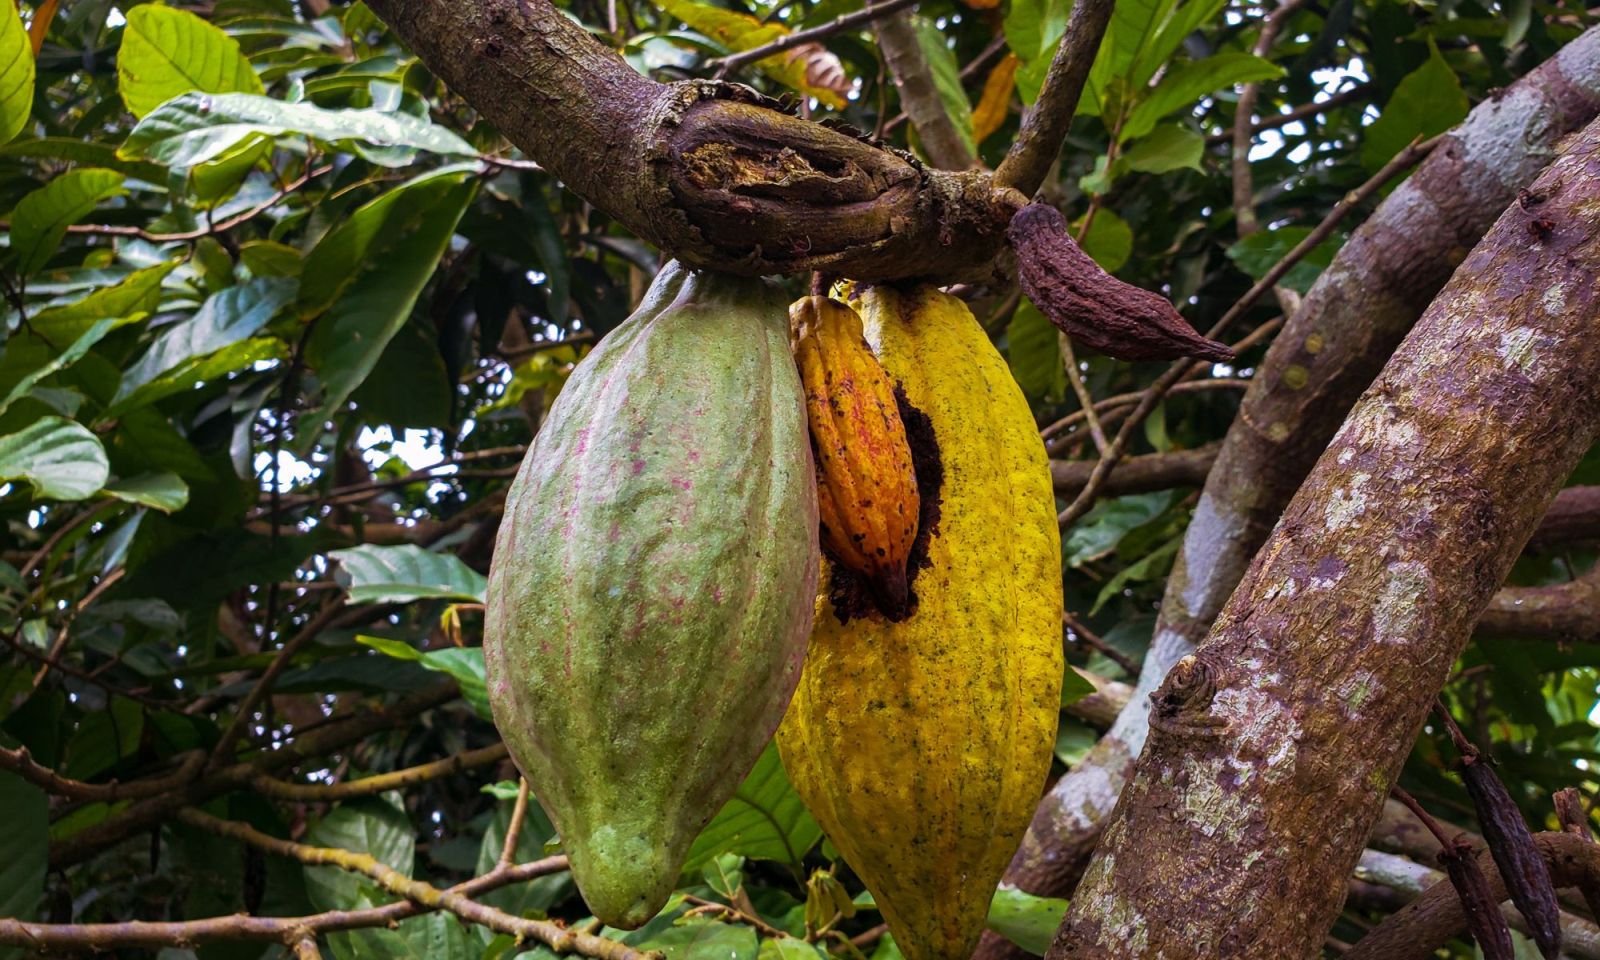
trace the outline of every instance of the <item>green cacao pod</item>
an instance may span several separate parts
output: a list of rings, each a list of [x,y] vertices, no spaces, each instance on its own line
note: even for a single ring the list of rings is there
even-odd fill
[[[819,560],[816,495],[802,391],[788,346],[786,300],[762,281],[686,269],[672,262],[660,274],[638,310],[579,365],[556,401],[510,488],[490,571],[484,651],[493,717],[513,756],[560,835],[580,891],[599,920],[632,929],[655,915],[671,893],[694,837],[738,787],[777,727],[797,682],[810,630]]]

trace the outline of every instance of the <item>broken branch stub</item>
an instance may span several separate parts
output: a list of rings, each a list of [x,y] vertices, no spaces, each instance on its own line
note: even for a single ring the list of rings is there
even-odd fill
[[[1188,357],[1217,361],[1233,360],[1235,351],[1196,332],[1165,298],[1111,277],[1072,240],[1062,213],[1047,204],[1029,203],[1012,217],[1006,234],[1019,260],[1018,276],[1024,293],[1053,324],[1073,339],[1119,360],[1161,360]]]

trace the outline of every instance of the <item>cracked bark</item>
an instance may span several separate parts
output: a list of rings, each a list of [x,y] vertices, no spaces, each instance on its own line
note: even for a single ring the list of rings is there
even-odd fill
[[[1600,430],[1600,339],[1589,336],[1600,295],[1600,122],[1576,137],[1531,187],[1539,215],[1557,225],[1546,239],[1529,230],[1529,212],[1513,204],[1473,251],[1345,421],[1256,558],[1198,654],[1181,660],[1157,692],[1148,741],[1047,958],[1292,958],[1313,956],[1338,910],[1349,875],[1430,705],[1473,626],[1562,483]]]
[[[1550,159],[1560,138],[1600,113],[1600,27],[1570,42],[1558,55],[1473,111],[1460,127],[1353,234],[1273,344],[1254,379],[1205,486],[1171,575],[1148,655],[1131,705],[1080,766],[1064,775],[1044,798],[1005,881],[1037,894],[1059,896],[1071,891],[1125,782],[1129,766],[1145,742],[1149,697],[1174,665],[1204,636],[1288,502],[1354,402],[1473,243]],[[990,935],[980,947],[979,960],[1018,955],[1006,942]]]
[[[798,119],[741,85],[694,81],[665,85],[644,78],[546,0],[485,0],[481,3],[451,3],[444,0],[372,0],[371,7],[439,78],[570,189],[635,233],[688,265],[750,275],[821,271],[867,281],[932,278],[941,283],[989,280],[1015,203],[997,191],[988,172],[929,170],[909,155],[862,139],[856,132]]]

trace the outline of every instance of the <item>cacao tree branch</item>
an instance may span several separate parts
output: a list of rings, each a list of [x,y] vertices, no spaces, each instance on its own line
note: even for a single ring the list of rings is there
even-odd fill
[[[256,792],[273,798],[292,801],[333,802],[372,795],[412,786],[451,775],[463,770],[495,763],[507,758],[508,752],[503,743],[496,743],[427,763],[358,779],[331,784],[293,783],[262,774],[251,779],[250,788]]]
[[[524,919],[475,901],[463,893],[440,889],[408,877],[369,855],[337,848],[318,847],[270,836],[246,824],[218,818],[191,807],[179,809],[177,817],[184,822],[217,835],[241,841],[253,847],[309,865],[330,865],[369,877],[388,892],[411,900],[426,908],[446,910],[470,922],[523,939],[537,940],[559,953],[573,952],[601,960],[659,960],[660,955],[652,951],[637,951],[627,945],[580,930],[567,928],[551,921]]]
[[[1467,928],[1458,896],[1449,881],[1439,877],[1412,903],[1390,916],[1359,941],[1347,955],[1347,960],[1425,960]],[[1574,834],[1549,832],[1534,835],[1535,843],[1547,863],[1554,881],[1562,887],[1600,884],[1600,847]],[[1563,931],[1566,941],[1565,952],[1577,956],[1600,955],[1600,946],[1594,926],[1563,914]],[[1487,850],[1478,855],[1479,864],[1495,898],[1503,901],[1507,896],[1504,882]],[[1512,925],[1522,918],[1517,914]]]
[[[133,921],[112,923],[74,924],[33,923],[0,917],[0,945],[27,947],[41,953],[112,950],[141,947],[186,946],[225,941],[250,941],[296,943],[308,936],[358,929],[389,927],[400,921],[439,908],[411,900],[401,900],[384,906],[289,917],[262,917],[243,914],[174,922]],[[567,857],[557,856],[512,866],[501,866],[441,893],[472,897],[504,887],[567,870]]]
[[[1177,960],[1235,954],[1246,943],[1255,956],[1309,956],[1338,912],[1343,883],[1420,726],[1475,622],[1564,480],[1600,430],[1600,398],[1589,387],[1600,374],[1600,340],[1584,335],[1600,301],[1600,122],[1568,141],[1562,154],[1529,188],[1550,231],[1528,231],[1529,212],[1513,204],[1468,257],[1352,413],[1293,500],[1198,653],[1179,662],[1157,691],[1148,740],[1048,958],[1100,957],[1126,940],[1122,917],[1142,916],[1148,952]],[[1195,863],[1207,864],[1207,885],[1198,888],[1187,880]]]
[[[717,75],[721,76],[744,66],[804,44],[820,40],[904,10],[916,4],[920,0],[883,0],[883,1],[817,26],[789,33],[767,44],[706,62],[707,67],[719,67]]]
[[[935,167],[948,170],[964,170],[973,166],[974,156],[960,135],[941,98],[909,12],[902,10],[881,18],[875,26],[882,55],[899,93],[901,104],[918,136],[923,151]]]
[[[1045,798],[1007,876],[1010,882],[1034,893],[1059,896],[1071,889],[1124,783],[1126,771],[1145,741],[1150,693],[1206,631],[1356,397],[1454,269],[1459,249],[1472,244],[1549,159],[1558,139],[1593,118],[1600,105],[1600,29],[1590,29],[1541,66],[1477,107],[1414,174],[1397,187],[1342,248],[1273,345],[1252,380],[1240,415],[1228,432],[1169,580],[1155,632],[1130,708],[1083,763],[1060,779]],[[992,938],[979,949],[982,960],[993,960],[1007,950]]]
[[[929,277],[944,283],[989,277],[1015,203],[993,189],[987,173],[929,170],[902,154],[837,130],[790,116],[744,87],[700,81],[661,85],[641,76],[546,0],[493,0],[469,5],[416,0],[375,0],[372,7],[439,77],[563,184],[641,237],[689,265],[751,275],[820,271],[871,281]]]
[[[1249,158],[1254,129],[1252,122],[1259,93],[1260,82],[1250,82],[1242,85],[1236,105],[1231,160],[1232,186],[1237,235],[1242,239],[1258,229],[1254,206],[1254,190]],[[1252,52],[1259,57],[1266,57],[1283,26],[1304,4],[1304,0],[1285,0],[1264,21]]]
[[[1069,129],[1085,84],[1111,16],[1115,0],[1078,0],[1072,7],[1065,33],[1051,63],[1037,100],[1023,116],[1018,134],[995,173],[995,184],[1013,188],[1030,197],[1038,191],[1055,160]]]

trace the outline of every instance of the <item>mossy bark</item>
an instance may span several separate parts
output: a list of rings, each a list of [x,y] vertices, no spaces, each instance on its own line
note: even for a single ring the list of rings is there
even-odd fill
[[[1197,653],[1180,661],[1154,696],[1149,738],[1048,958],[1293,958],[1314,956],[1344,897],[1345,883],[1429,707],[1476,622],[1566,477],[1600,430],[1600,339],[1592,334],[1600,306],[1600,126],[1589,126],[1505,213],[1465,261],[1328,445]]]

